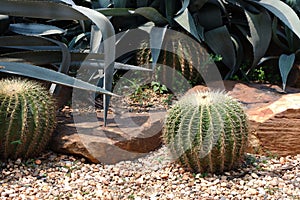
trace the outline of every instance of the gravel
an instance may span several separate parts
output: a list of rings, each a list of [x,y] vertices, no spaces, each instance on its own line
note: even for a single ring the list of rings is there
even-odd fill
[[[219,199],[223,200],[228,199],[300,199],[300,155],[277,158],[254,155],[247,154],[243,165],[240,169],[219,175],[205,174],[195,174],[186,170],[174,162],[170,158],[167,148],[163,146],[156,151],[150,153],[145,157],[132,161],[123,161],[114,165],[92,164],[87,162],[82,158],[77,158],[72,156],[62,155],[51,152],[46,152],[40,157],[34,159],[10,161],[0,164],[1,173],[0,174],[0,199],[109,199],[133,199],[137,200],[142,199]]]

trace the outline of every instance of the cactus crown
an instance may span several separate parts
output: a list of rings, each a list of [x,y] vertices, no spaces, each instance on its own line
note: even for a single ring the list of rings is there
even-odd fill
[[[246,146],[248,133],[247,118],[241,105],[235,100],[224,92],[207,92],[194,92],[183,97],[168,113],[165,123],[165,127],[163,135],[163,139],[179,162],[196,172],[204,172],[221,173],[229,170],[235,167],[239,164],[243,157],[244,150]]]
[[[39,84],[33,81],[18,79],[2,79],[0,82],[1,87],[0,88],[0,158],[6,159],[9,158],[15,159],[20,157],[25,158],[33,156],[41,152],[45,147],[51,136],[56,124],[56,115],[55,102],[46,89]]]

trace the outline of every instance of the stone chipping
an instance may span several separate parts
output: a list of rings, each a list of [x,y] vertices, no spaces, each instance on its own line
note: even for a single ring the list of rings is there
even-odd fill
[[[277,157],[273,155],[267,156],[260,156],[251,154],[247,154],[241,167],[235,170],[218,175],[202,173],[194,173],[190,172],[174,162],[166,147],[163,146],[157,150],[150,153],[146,156],[132,161],[122,161],[114,165],[98,164],[94,164],[88,163],[85,159],[72,156],[58,154],[51,152],[46,152],[42,156],[32,159],[24,160],[18,159],[14,161],[10,160],[0,163],[0,199],[97,199],[109,199],[113,200],[122,199],[133,199],[137,200],[146,199],[154,200],[167,199],[243,199],[300,199],[300,155],[283,157]]]

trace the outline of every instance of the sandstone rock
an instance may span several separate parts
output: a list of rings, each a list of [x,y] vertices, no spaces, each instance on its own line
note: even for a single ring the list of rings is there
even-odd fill
[[[287,88],[286,93],[283,92],[279,86],[267,84],[247,84],[231,81],[225,81],[224,83],[225,87],[229,94],[240,101],[245,107],[250,123],[250,135],[249,146],[247,152],[254,153],[269,154],[283,156],[300,154],[300,89],[294,88]],[[208,88],[201,86],[197,86],[188,91],[189,92],[197,90],[205,90]]]
[[[60,116],[57,128],[54,134],[50,147],[53,151],[62,153],[82,156],[94,163],[99,163],[112,164],[124,160],[131,160],[142,156],[158,148],[161,144],[161,133],[165,112],[137,113],[129,113],[120,115],[112,114],[108,114],[108,123],[107,127],[103,127],[103,123],[99,115],[103,114],[98,112],[97,116],[93,113],[85,113],[83,112],[68,118],[69,117]]]

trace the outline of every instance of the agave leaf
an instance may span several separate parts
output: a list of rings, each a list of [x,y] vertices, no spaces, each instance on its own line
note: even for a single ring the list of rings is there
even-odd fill
[[[38,18],[50,19],[65,20],[87,20],[88,18],[80,12],[79,13],[76,9],[75,11],[71,6],[64,3],[60,3],[56,1],[48,1],[42,0],[44,1],[26,0],[13,0],[15,1],[7,0],[1,0],[0,13],[5,14],[10,16],[14,16]]]
[[[157,25],[164,25],[168,23],[167,19],[162,16],[155,8],[149,7],[141,7],[129,12],[133,14],[138,14],[144,17],[153,22]]]
[[[122,8],[126,7],[127,0],[113,0],[114,6],[116,8]]]
[[[1,34],[7,31],[8,28],[10,23],[9,16],[5,15],[0,15],[0,34]]]
[[[35,65],[45,65],[50,63],[55,64],[60,64],[62,59],[61,51],[42,51],[28,51],[9,53],[4,54],[0,55],[0,62],[21,62],[30,64]],[[75,52],[71,52],[71,64],[70,69],[78,69],[81,65],[85,65],[88,69],[92,69],[96,70],[100,69],[104,69],[104,55],[102,54],[83,53]],[[126,70],[152,71],[153,70],[132,65],[115,62],[115,69]]]
[[[175,21],[187,31],[192,35],[200,42],[203,37],[200,33],[201,33],[201,30],[199,28],[200,32],[199,33],[193,18],[187,8],[186,10],[185,8],[184,12],[174,18]],[[201,36],[201,40],[200,38]]]
[[[226,26],[221,26],[221,27],[207,31],[205,34],[205,41],[210,48],[214,51],[214,53],[222,56],[222,61],[229,69],[233,69],[235,67],[236,63],[236,56],[235,49],[233,43],[231,39],[231,36]]]
[[[97,9],[94,9],[97,11],[103,14],[103,15],[110,16],[129,16],[133,14],[129,12],[133,10],[134,9],[124,8],[101,8]]]
[[[89,32],[85,32],[87,33],[82,33],[76,36],[68,43],[68,47],[69,49],[73,49],[77,47],[75,46],[81,41],[87,37],[89,37],[91,33]]]
[[[85,20],[89,19],[93,21],[96,26],[102,31],[104,43],[105,62],[104,75],[104,88],[110,91],[112,87],[112,83],[114,67],[115,51],[114,44],[115,46],[114,28],[110,22],[105,16],[94,10],[84,7],[73,5],[69,5],[52,1],[46,1],[16,0],[14,1],[6,0],[1,1],[0,13],[7,14],[11,16],[24,16],[36,18],[56,19],[71,20]],[[110,97],[104,94],[104,124],[106,124],[107,114]]]
[[[62,29],[55,26],[42,24],[32,23],[17,23],[15,24],[10,24],[9,29],[12,32],[24,35],[39,35],[41,36],[46,35],[61,34],[65,33],[65,30]]]
[[[252,14],[251,12],[245,11],[246,16],[248,21],[250,32],[250,36],[246,35],[247,38],[250,42],[252,46],[253,52],[253,56],[252,67],[255,67],[259,61],[265,54],[269,46],[270,40],[271,42],[272,35],[271,18],[267,12],[263,11],[261,13],[257,14]]]
[[[285,51],[289,51],[289,50],[288,46],[279,39],[278,35],[281,35],[281,34],[277,27],[278,23],[278,18],[276,17],[275,16],[272,22],[272,39],[275,43],[277,45],[283,50]],[[283,34],[282,34],[284,37],[286,37]]]
[[[267,61],[272,60],[278,60],[279,58],[279,56],[269,56],[265,57],[261,58],[261,59],[257,65],[258,65],[258,66]]]
[[[190,13],[191,11],[192,13],[195,12],[199,11],[208,1],[209,0],[191,0],[189,6]]]
[[[113,77],[114,68],[115,52],[115,35],[114,28],[110,22],[108,18],[94,10],[79,6],[72,6],[72,9],[73,8],[81,13],[86,16],[93,21],[99,30],[101,30],[103,36],[104,46],[104,56],[105,54],[104,61],[105,65],[104,70],[104,82],[103,86],[105,90],[111,91],[112,87]],[[110,100],[110,96],[104,94],[103,100],[104,112],[104,124],[106,127],[108,110]],[[100,47],[96,49],[100,50]],[[100,81],[99,79],[99,83],[100,85]],[[99,45],[102,43],[98,44]]]
[[[173,26],[174,20],[173,21],[174,16],[176,13],[176,1],[174,1],[164,0],[165,7],[166,7],[165,9],[166,11],[165,15],[170,25]]]
[[[239,37],[233,34],[232,33],[232,37],[231,38],[234,45],[234,47],[236,50],[236,64],[235,66],[228,75],[226,79],[230,77],[238,70],[242,63],[244,58],[244,54],[247,52],[244,51],[243,44]]]
[[[99,6],[102,8],[106,8],[110,6],[112,3],[113,5],[113,0],[98,0]]]
[[[279,58],[279,65],[280,73],[282,78],[282,82],[283,90],[285,90],[287,81],[288,75],[290,72],[293,66],[295,59],[295,55],[294,53],[289,55],[282,54]]]
[[[222,26],[223,24],[222,14],[220,8],[217,6],[213,4],[209,3],[207,3],[198,11],[193,14],[195,21],[197,21],[197,24],[200,24],[205,30],[206,31]]]
[[[190,3],[190,0],[183,0],[182,3],[182,8],[175,14],[177,15],[181,15],[184,11],[185,13],[185,11],[188,7]]]
[[[165,37],[166,29],[167,31],[166,27],[164,28],[160,28],[152,27],[150,34],[150,44],[152,59],[153,59],[152,66],[153,71],[156,66],[159,56],[163,41]]]
[[[98,93],[101,93],[109,95],[114,95],[114,94],[101,88],[88,83],[83,81],[58,72],[37,66],[32,65],[23,63],[1,62],[0,63],[0,72],[14,74],[25,76],[51,82],[54,83],[62,85],[90,91],[94,91]]]
[[[44,37],[34,36],[16,35],[12,36],[1,36],[0,39],[0,46],[5,47],[18,47],[16,46],[23,47],[27,47],[24,49],[28,49],[29,46],[37,46],[42,47],[53,46],[57,46],[56,44]]]
[[[276,16],[287,26],[300,38],[300,19],[292,8],[282,1],[266,0],[262,0],[254,1],[256,0],[251,0],[251,2],[253,2],[262,6],[271,12]]]

